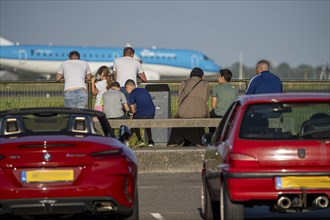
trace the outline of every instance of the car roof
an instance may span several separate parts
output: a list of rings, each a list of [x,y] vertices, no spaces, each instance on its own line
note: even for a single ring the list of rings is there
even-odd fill
[[[239,102],[243,105],[255,104],[260,103],[268,103],[289,102],[296,102],[323,101],[330,102],[330,93],[270,93],[268,94],[264,94],[246,95],[242,95],[238,97]]]

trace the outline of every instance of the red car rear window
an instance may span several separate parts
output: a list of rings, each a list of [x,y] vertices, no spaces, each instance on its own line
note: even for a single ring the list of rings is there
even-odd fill
[[[301,139],[330,139],[330,103],[325,103],[311,102],[309,103],[293,103],[259,104],[250,105],[245,112],[241,123],[239,137],[245,139],[271,139],[278,140]]]

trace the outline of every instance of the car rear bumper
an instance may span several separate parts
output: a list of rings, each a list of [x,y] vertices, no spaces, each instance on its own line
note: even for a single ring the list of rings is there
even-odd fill
[[[330,176],[330,172],[315,172],[311,173],[301,172],[292,172],[288,173],[278,172],[269,172],[265,173],[259,172],[224,172],[223,177],[227,184],[229,190],[230,196],[233,201],[243,201],[266,200],[277,200],[281,196],[285,194],[295,194],[293,195],[302,194],[325,195],[330,199],[330,188],[316,189],[308,189],[304,188],[298,189],[276,189],[276,177],[293,176],[307,177],[320,176]]]
[[[67,198],[50,198],[44,199],[44,198],[4,200],[0,200],[0,217],[7,214],[14,215],[19,215],[23,216],[36,215],[63,214],[79,214],[83,213],[102,214],[119,214],[128,215],[133,212],[133,208],[128,207],[120,205],[116,200],[110,197],[71,197]]]

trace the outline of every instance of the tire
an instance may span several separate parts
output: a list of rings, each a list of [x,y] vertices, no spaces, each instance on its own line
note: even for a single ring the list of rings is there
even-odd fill
[[[202,177],[202,182],[201,197],[202,217],[206,220],[218,220],[220,219],[219,214],[219,202],[217,201],[212,201],[210,196],[209,191],[205,177]]]
[[[202,177],[202,181],[201,198],[202,216],[205,220],[213,220],[212,202],[211,201],[210,197],[209,192],[205,178],[206,177]]]
[[[236,203],[233,203],[230,199],[227,186],[225,182],[222,182],[220,190],[220,214],[221,220],[244,220],[244,205]]]

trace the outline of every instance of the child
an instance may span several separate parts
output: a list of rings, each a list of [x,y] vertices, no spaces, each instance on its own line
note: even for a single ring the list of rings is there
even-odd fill
[[[108,91],[107,91],[102,95],[101,104],[103,107],[103,111],[106,115],[107,118],[114,119],[123,119],[127,118],[126,116],[126,112],[129,112],[129,108],[126,97],[125,96],[120,90],[120,84],[117,82],[112,82]]]
[[[129,101],[130,113],[132,114],[132,118],[137,119],[152,119],[154,118],[156,109],[149,91],[143,88],[138,88],[135,83],[134,80],[130,79],[126,81],[125,86],[127,93],[128,91],[129,97]],[[145,130],[147,135],[148,141],[148,147],[154,147],[154,142],[152,138],[151,128],[146,128]],[[138,146],[143,146],[144,144],[140,133],[140,129],[139,128],[135,128],[131,131],[135,132],[139,142]]]
[[[94,109],[100,111],[102,111],[102,105],[100,104],[101,98],[103,93],[107,91],[107,87],[111,84],[112,80],[110,74],[110,68],[106,66],[101,66],[98,70],[94,77],[93,77],[91,81],[92,85],[92,94],[95,95],[96,95]]]

